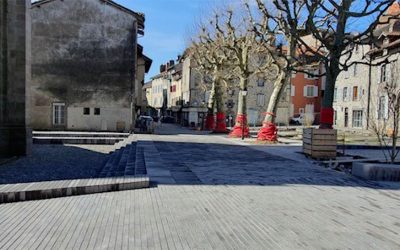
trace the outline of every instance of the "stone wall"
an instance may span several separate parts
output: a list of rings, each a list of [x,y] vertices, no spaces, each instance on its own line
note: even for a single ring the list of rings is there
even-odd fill
[[[53,1],[32,7],[32,62],[33,123],[34,129],[98,130],[99,129],[113,131],[117,129],[117,124],[125,123],[125,130],[129,130],[132,120],[131,102],[133,98],[135,78],[136,42],[137,28],[135,15],[99,0],[76,0],[72,1]],[[53,125],[53,103],[65,103],[65,111],[80,109],[80,113],[75,111],[71,114],[65,114],[65,123],[60,126]],[[94,108],[110,111],[110,117],[108,112],[103,112],[95,119],[87,119],[83,113],[83,108],[90,108],[91,112],[89,116],[93,117]],[[98,120],[98,125],[92,122]]]
[[[31,72],[30,64],[31,60],[30,36],[31,26],[29,12],[30,0],[4,0],[0,2],[0,68],[0,157],[6,157],[24,155],[30,152],[31,139],[31,135],[29,127],[30,123],[30,93],[29,88]]]

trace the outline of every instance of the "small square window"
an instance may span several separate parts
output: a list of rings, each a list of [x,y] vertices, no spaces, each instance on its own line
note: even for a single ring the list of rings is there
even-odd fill
[[[265,85],[265,79],[261,78],[259,78],[258,77],[257,82],[258,87],[264,87]]]
[[[94,115],[100,115],[100,108],[95,108],[94,111]]]
[[[90,115],[90,108],[85,107],[84,109],[83,107],[83,114],[86,115]]]

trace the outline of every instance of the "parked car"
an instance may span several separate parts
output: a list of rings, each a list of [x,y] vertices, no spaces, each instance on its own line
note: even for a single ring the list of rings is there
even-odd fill
[[[139,132],[144,133],[154,133],[155,125],[155,123],[152,117],[150,116],[140,116],[137,120],[136,127],[139,128]]]
[[[175,123],[175,118],[171,116],[162,116],[161,118],[161,122],[164,123]]]

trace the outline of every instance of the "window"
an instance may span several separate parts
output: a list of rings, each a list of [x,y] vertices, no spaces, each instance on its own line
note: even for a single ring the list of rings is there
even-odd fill
[[[260,106],[265,106],[265,95],[263,94],[257,94],[257,105]]]
[[[382,64],[384,65],[381,65],[380,72],[380,83],[386,82],[387,78],[387,73],[386,64]]]
[[[291,95],[292,97],[295,96],[295,86],[293,85],[291,85]]]
[[[353,76],[356,76],[357,74],[357,64],[354,64],[353,67]]]
[[[352,96],[353,101],[357,101],[358,99],[358,86],[354,86],[353,89],[353,98]]]
[[[299,112],[300,114],[304,114],[305,110],[304,112],[304,108],[299,108]]]
[[[95,108],[94,111],[94,115],[100,115],[101,111],[100,113],[100,108]]]
[[[65,121],[65,104],[63,103],[54,103],[53,106],[53,125],[64,125]]]
[[[265,79],[261,78],[258,78],[257,81],[257,86],[260,87],[264,87],[265,85]]]
[[[363,113],[363,111],[361,110],[355,110],[353,111],[352,122],[352,126],[358,128],[362,127]]]
[[[90,108],[85,107],[84,109],[83,107],[83,114],[86,115],[90,115]]]
[[[337,100],[337,88],[334,89],[334,94],[333,101],[336,102]]]
[[[377,116],[378,120],[381,120],[386,119],[386,115],[384,114],[388,113],[386,111],[387,107],[386,102],[386,98],[385,96],[381,96],[378,101],[378,105]]]
[[[343,89],[343,99],[341,100],[346,101],[347,101],[347,95],[348,89],[349,88],[345,87]]]
[[[304,87],[304,96],[307,97],[317,97],[318,95],[318,87],[316,87],[318,86],[308,85]]]

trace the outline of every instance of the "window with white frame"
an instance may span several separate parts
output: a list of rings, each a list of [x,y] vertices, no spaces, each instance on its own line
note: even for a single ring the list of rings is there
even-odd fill
[[[291,85],[291,96],[294,97],[295,95],[295,85]]]
[[[387,66],[388,65],[385,64],[381,65],[380,70],[380,83],[386,82],[387,78]]]
[[[257,86],[260,87],[264,87],[265,85],[265,79],[260,77],[260,78],[257,79]]]
[[[265,95],[263,94],[257,94],[257,106],[265,106]]]
[[[363,111],[361,110],[353,110],[352,119],[352,126],[356,128],[358,128],[362,127],[363,113]]]
[[[65,123],[65,103],[53,103],[53,125],[64,125]]]
[[[387,98],[385,96],[381,96],[380,98],[379,96],[378,105],[377,116],[378,120],[381,120],[386,119],[387,109]]]
[[[317,97],[318,95],[318,86],[308,85],[307,84],[304,88],[304,97]]]
[[[342,100],[344,101],[347,101],[348,92],[348,88],[346,87],[344,87],[343,90],[343,96],[342,94],[343,98]]]

